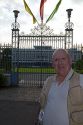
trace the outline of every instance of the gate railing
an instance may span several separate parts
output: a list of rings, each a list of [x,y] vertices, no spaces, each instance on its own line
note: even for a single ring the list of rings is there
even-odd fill
[[[40,38],[33,37],[35,38],[33,42],[33,38],[29,37],[31,38],[24,37],[25,38],[21,37],[18,39],[21,39],[19,43],[19,51],[15,51],[17,50],[17,48],[13,48],[13,54],[12,51],[12,45],[8,44],[0,45],[0,70],[1,74],[2,72],[7,74],[11,74],[13,71],[13,81],[17,80],[19,81],[15,82],[19,84],[17,85],[28,86],[42,86],[44,82],[44,81],[48,76],[53,74],[54,72],[53,67],[52,69],[52,64],[51,60],[52,54],[56,47],[53,46],[56,44],[52,44],[55,42],[53,41],[51,41],[51,44],[50,41],[44,43],[42,43],[42,50],[39,41]],[[73,62],[75,62],[80,59],[83,59],[83,48],[82,44],[80,45],[75,44],[73,47],[73,48],[68,49],[72,57]],[[33,44],[34,43],[31,47],[27,47],[27,43],[29,46],[30,40],[31,39]],[[21,40],[25,40],[22,48],[21,41]],[[13,63],[13,65],[14,69],[12,71],[11,63]],[[19,54],[19,63],[17,62],[18,54]],[[51,37],[52,40],[54,39],[54,37]],[[18,66],[17,68],[17,63],[19,64]],[[46,39],[45,37],[44,41]],[[27,40],[28,38],[28,42]],[[20,52],[18,53],[16,52]],[[18,71],[17,69],[18,68]],[[18,79],[17,78],[18,76]]]

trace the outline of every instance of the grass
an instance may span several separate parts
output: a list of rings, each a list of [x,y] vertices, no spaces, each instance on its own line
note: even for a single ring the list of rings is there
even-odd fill
[[[44,68],[38,67],[30,67],[28,68],[20,68],[19,67],[18,72],[23,73],[28,73],[26,72],[31,73],[42,73],[40,72],[45,73],[55,73],[54,69],[51,67],[45,67],[47,68],[43,67]],[[78,70],[74,69],[75,71],[81,74],[83,74],[83,70]],[[4,69],[0,69],[0,73],[4,73]],[[16,68],[12,70],[14,71],[12,72],[17,72],[17,68]]]
[[[83,74],[83,70],[74,70],[78,73]]]
[[[18,71],[22,73],[22,72],[27,73],[25,72],[34,73],[42,73],[40,72],[45,73],[54,73],[54,69],[50,67],[49,68],[45,68],[35,67],[37,68],[33,67],[35,68],[19,68]],[[17,69],[15,69],[15,72],[17,72]]]

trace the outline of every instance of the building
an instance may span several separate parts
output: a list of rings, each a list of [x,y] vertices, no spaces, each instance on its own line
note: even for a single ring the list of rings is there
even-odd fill
[[[52,62],[51,63],[52,59],[52,55],[54,51],[51,46],[41,46],[43,47],[39,46],[34,46],[34,48],[32,49],[21,49],[17,50],[19,49],[14,49],[13,47],[13,50],[12,61],[15,66],[17,66],[17,62],[19,62],[19,67],[37,67],[35,66],[40,67],[46,67],[51,66]],[[73,63],[78,60],[82,58],[82,53],[79,49],[78,51],[77,48],[72,48],[67,50],[69,51],[69,52],[72,58]]]

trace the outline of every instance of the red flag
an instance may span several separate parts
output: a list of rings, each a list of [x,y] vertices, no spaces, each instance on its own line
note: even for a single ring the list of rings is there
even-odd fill
[[[48,0],[41,0],[40,7],[40,17],[43,22],[43,18],[44,8],[44,3]]]

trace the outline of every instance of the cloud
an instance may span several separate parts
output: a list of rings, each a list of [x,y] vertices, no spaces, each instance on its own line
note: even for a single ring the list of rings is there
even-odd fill
[[[0,32],[1,39],[0,37],[0,42],[10,42],[11,44],[11,25],[14,21],[14,15],[13,10],[17,9],[18,10],[20,11],[17,21],[19,22],[20,26],[20,32],[22,32],[22,30],[25,34],[29,34],[30,33],[30,29],[33,29],[36,24],[33,25],[32,21],[32,17],[26,12],[24,7],[23,0],[0,0]],[[83,29],[83,25],[82,21],[83,15],[82,17],[83,7],[83,0],[62,0],[62,4],[61,4],[59,9],[57,13],[56,13],[52,19],[52,20],[47,23],[47,27],[49,25],[51,29],[54,29],[55,33],[56,34],[63,31],[63,33],[65,28],[64,26],[67,21],[68,20],[67,15],[66,9],[70,8],[74,9],[73,10],[71,17],[71,20],[74,24],[74,40],[77,41],[81,41],[82,37],[82,35],[80,36],[82,33]],[[27,3],[31,9],[33,13],[37,19],[39,23],[41,23],[39,10],[40,6],[40,1],[42,0],[26,0]],[[45,22],[53,10],[55,6],[58,1],[59,0],[47,0],[46,4],[45,2],[44,15],[44,22]],[[4,38],[4,34],[6,34],[5,36]]]
[[[71,0],[72,2],[76,4],[80,4],[83,3],[83,0]]]

